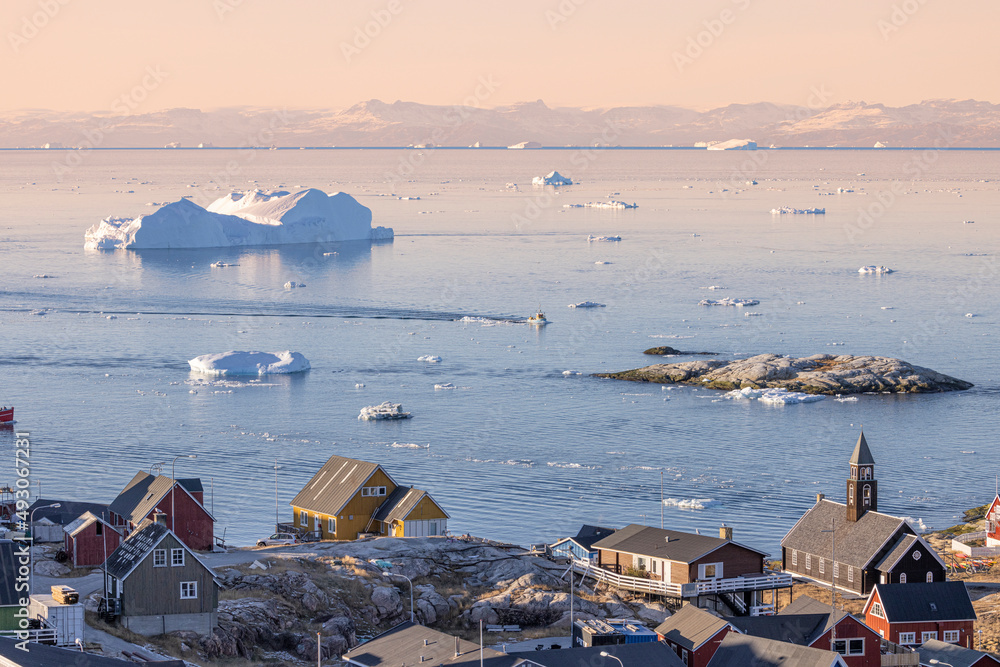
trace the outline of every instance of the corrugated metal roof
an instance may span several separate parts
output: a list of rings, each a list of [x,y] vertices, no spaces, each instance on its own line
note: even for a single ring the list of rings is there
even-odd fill
[[[38,523],[42,518],[50,520],[54,524],[64,526],[72,522],[87,511],[97,515],[107,515],[108,505],[100,503],[85,502],[56,499],[38,499],[28,507],[28,513],[34,511],[33,520]],[[61,504],[59,508],[44,507],[55,503]]]
[[[170,477],[162,475],[154,476],[140,470],[107,509],[125,518],[133,524],[138,524],[167,496],[174,482]],[[177,484],[188,492],[201,490],[201,481],[196,479],[177,479]],[[165,506],[160,510],[167,510]]]
[[[20,565],[18,552],[25,548],[26,543],[16,543],[11,540],[0,540],[0,578],[0,607],[19,605],[19,601],[22,596],[26,597],[26,593],[16,591],[18,569]]]
[[[66,667],[70,665],[74,667],[135,667],[135,662],[80,652],[78,649],[61,648],[32,642],[28,651],[17,647],[17,640],[0,636],[0,656],[4,660],[3,664],[15,665],[19,667]],[[186,664],[181,660],[167,660],[154,663],[159,667],[182,667]]]
[[[290,503],[293,507],[328,515],[337,515],[380,466],[374,463],[333,455],[309,481]]]
[[[99,521],[108,528],[120,534],[122,533],[121,528],[114,527],[106,520],[90,512],[86,512],[74,521],[64,527],[64,532],[68,533],[71,537],[75,537],[79,533],[95,522]]]
[[[880,571],[885,572],[889,572],[892,568],[907,552],[919,539],[914,535],[906,535],[897,541],[895,546],[889,552],[875,567]]]
[[[619,667],[619,661],[599,656],[602,650],[618,658],[626,666],[684,667],[682,660],[666,645],[654,641],[641,643],[604,646],[580,647],[565,649],[510,653],[511,656],[522,658],[532,665],[538,665],[542,667],[585,667],[594,666]]]
[[[434,504],[449,518],[451,517],[433,499],[426,491],[410,487],[397,487],[376,511],[372,518],[376,521],[389,522],[397,520],[401,521],[406,520],[409,515],[426,496]]]
[[[897,535],[913,534],[913,530],[900,518],[872,511],[867,512],[856,522],[847,521],[846,505],[824,499],[817,503],[805,513],[780,542],[783,547],[796,550],[826,558],[828,554],[832,555],[833,536],[836,535],[836,562],[861,568],[866,567],[884,546]],[[825,532],[831,529],[831,524],[835,533]]]
[[[697,649],[721,631],[728,625],[727,621],[720,618],[692,604],[687,604],[667,619],[656,628],[656,632],[672,642],[692,651]]]
[[[353,664],[369,667],[396,666],[406,664],[454,665],[468,662],[474,658],[475,665],[479,663],[480,653],[479,645],[412,622],[404,622],[345,653],[342,658]],[[483,650],[483,657],[496,667],[517,665],[521,660],[488,648]],[[456,658],[456,645],[460,654]]]
[[[765,638],[743,635],[731,631],[723,640],[707,667],[786,667],[793,664],[797,667],[828,667],[843,663],[837,654],[832,652]]]
[[[938,640],[929,640],[921,645],[918,650],[920,657],[921,664],[930,664],[930,659],[937,659],[940,663],[949,664],[955,667],[971,667],[985,657],[995,665],[1000,665],[1000,661],[989,654]]]
[[[592,544],[593,548],[624,552],[685,563],[690,563],[730,542],[720,538],[631,524]],[[764,552],[732,542],[737,546],[765,555]]]
[[[745,634],[805,645],[810,645],[850,614],[842,610],[831,613],[831,606],[807,595],[803,595],[796,599],[775,616],[740,617],[726,618],[728,622]]]
[[[907,584],[877,584],[875,588],[888,621],[892,623],[933,621],[937,622],[967,620],[975,620],[977,617],[964,581],[947,581],[945,582],[927,582]]]

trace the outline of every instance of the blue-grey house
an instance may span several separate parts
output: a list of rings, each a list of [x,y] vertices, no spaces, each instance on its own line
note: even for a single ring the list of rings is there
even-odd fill
[[[614,533],[616,529],[587,525],[583,525],[576,536],[564,538],[554,543],[551,548],[554,557],[570,558],[571,555],[578,560],[587,560],[596,561],[598,554],[598,550],[591,548],[594,543]]]

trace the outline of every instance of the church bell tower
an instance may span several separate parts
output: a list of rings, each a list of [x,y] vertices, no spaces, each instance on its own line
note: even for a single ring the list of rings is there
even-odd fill
[[[856,523],[867,511],[877,511],[877,484],[874,473],[874,461],[862,430],[850,460],[850,475],[847,481],[847,521]]]

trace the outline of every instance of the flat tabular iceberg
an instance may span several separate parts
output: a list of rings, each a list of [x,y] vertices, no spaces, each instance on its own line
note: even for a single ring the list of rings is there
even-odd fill
[[[789,391],[783,388],[756,389],[752,388],[744,388],[725,393],[725,398],[748,400],[756,399],[763,403],[780,404],[787,404],[817,402],[824,399],[824,395],[811,394]]]
[[[786,207],[774,208],[770,211],[773,215],[792,214],[825,214],[825,208],[816,208],[798,209],[785,206]]]
[[[235,192],[216,200],[206,209],[186,199],[167,204],[151,214],[130,218],[109,217],[88,229],[85,235],[85,249],[199,248],[392,239],[393,229],[371,226],[372,211],[344,192],[329,195],[317,189],[307,189],[292,193],[281,191],[267,193],[257,190],[245,193]]]
[[[865,274],[888,274],[894,272],[891,268],[884,266],[866,265],[858,269],[858,273]]]
[[[570,304],[569,303],[568,307],[573,308],[593,308],[606,307],[606,304],[603,304],[591,301],[585,301],[580,303]]]
[[[311,368],[309,361],[300,353],[288,351],[270,353],[254,351],[230,351],[222,353],[203,355],[188,361],[192,371],[215,375],[248,375],[285,374],[305,371]]]
[[[532,179],[532,184],[538,186],[550,185],[555,186],[572,185],[572,179],[563,176],[556,171],[553,171],[545,176],[537,176]]]
[[[704,299],[699,302],[699,305],[706,306],[718,306],[739,307],[759,305],[759,300],[751,299],[728,298],[718,299],[720,300]]]
[[[677,507],[683,509],[704,509],[721,505],[719,501],[709,498],[680,499],[670,498],[663,499],[664,506],[673,507]]]

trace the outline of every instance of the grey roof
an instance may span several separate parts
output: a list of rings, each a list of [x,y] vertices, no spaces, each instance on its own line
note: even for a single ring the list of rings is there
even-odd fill
[[[848,522],[844,504],[822,499],[807,511],[780,542],[783,547],[796,550],[826,558],[832,551],[834,534],[836,538],[836,562],[859,568],[865,568],[889,541],[904,534],[914,534],[912,530],[902,518],[871,511],[867,512],[856,522]],[[836,533],[823,532],[830,530],[832,524]]]
[[[949,664],[955,667],[971,667],[984,658],[988,658],[984,664],[1000,665],[1000,661],[989,654],[938,640],[929,640],[921,645],[918,649],[921,665],[930,665],[930,659],[936,659],[943,663]]]
[[[160,475],[154,476],[140,470],[107,509],[137,525],[166,497],[175,482],[168,476]],[[177,479],[177,483],[188,492],[201,490],[200,480],[194,479]]]
[[[692,604],[687,604],[655,628],[656,632],[664,638],[689,650],[695,650],[720,632],[728,625],[727,621],[712,614]]]
[[[407,621],[398,625],[343,654],[342,658],[353,664],[369,667],[385,666],[397,667],[402,664],[420,664],[423,656],[424,663],[432,666],[441,665],[479,664],[480,658],[479,645],[427,627]],[[521,660],[488,648],[483,650],[484,662],[492,667],[513,667]],[[456,640],[459,654],[456,658]]]
[[[731,631],[725,637],[709,662],[707,667],[827,667],[844,664],[836,653],[828,651],[765,638],[743,635]]]
[[[200,478],[178,478],[177,482],[188,491],[192,494],[198,492],[204,492],[204,488]]]
[[[57,525],[64,526],[72,522],[85,512],[90,512],[99,516],[107,516],[108,504],[73,501],[57,499],[37,499],[28,509],[29,513],[35,509],[33,519],[36,523],[43,518],[48,519]],[[58,502],[61,506],[57,508],[44,507]]]
[[[810,646],[849,614],[841,609],[832,614],[830,605],[803,594],[774,616],[736,617],[725,619],[744,634]]]
[[[907,622],[976,620],[977,616],[964,582],[960,581],[903,584],[877,584],[871,595],[878,595],[887,620],[891,623]]]
[[[581,528],[577,535],[573,539],[577,544],[589,550],[594,543],[616,532],[616,529],[589,525],[584,524]]]
[[[17,580],[17,572],[20,565],[18,553],[28,542],[16,543],[11,540],[0,540],[0,607],[13,606],[19,605],[21,594],[16,590]]]
[[[874,465],[875,462],[872,456],[864,435],[862,430],[855,448],[850,459],[849,463],[857,465]]]
[[[328,515],[337,515],[380,466],[377,464],[333,455],[292,500],[290,504],[295,507]]]
[[[592,544],[593,548],[636,554],[679,562],[690,563],[730,542],[720,538],[633,524],[631,524]],[[738,546],[765,555],[764,552],[732,542]]]
[[[396,520],[404,521],[424,497],[428,498],[444,513],[446,517],[450,518],[446,511],[425,491],[416,488],[410,487],[397,487],[378,508],[373,516],[374,520],[389,522]]]
[[[885,572],[889,572],[892,568],[910,549],[918,540],[917,535],[905,535],[897,541],[895,546],[886,555],[875,567],[880,571]]]
[[[61,648],[35,643],[28,644],[28,652],[16,647],[17,640],[0,636],[0,661],[5,665],[15,665],[19,667],[112,667],[135,666],[134,662],[80,652],[78,649]],[[181,660],[170,660],[153,663],[160,667],[183,667],[185,663]]]
[[[106,519],[98,516],[90,512],[86,512],[64,527],[64,532],[68,533],[71,537],[75,537],[78,533],[82,531],[92,524],[99,521],[108,528],[120,534],[122,533],[122,529],[111,525]]]
[[[641,643],[604,646],[582,647],[513,653],[509,655],[527,660],[529,664],[544,667],[620,667],[619,662],[611,658],[604,658],[599,655],[603,651],[618,658],[626,666],[684,667],[684,663],[669,646],[654,641]]]
[[[165,525],[153,522],[147,522],[128,536],[108,558],[105,565],[108,574],[119,579],[124,579],[152,550],[170,531]]]

